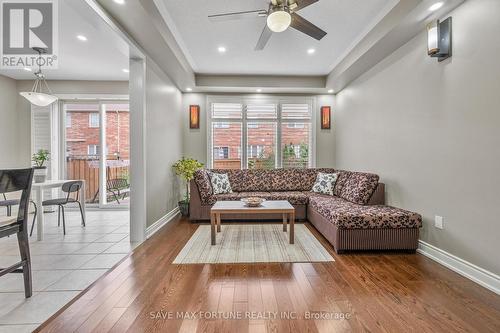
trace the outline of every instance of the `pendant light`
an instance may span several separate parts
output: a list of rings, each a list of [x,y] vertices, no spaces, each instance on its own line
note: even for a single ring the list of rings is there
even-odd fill
[[[30,103],[37,106],[44,107],[49,105],[55,102],[58,98],[53,95],[45,79],[45,77],[41,70],[41,66],[43,62],[42,53],[46,53],[46,48],[35,47],[33,48],[39,55],[37,60],[38,70],[34,74],[36,77],[35,82],[31,91],[29,92],[20,92],[20,95],[27,99]],[[47,93],[43,92],[45,86]]]

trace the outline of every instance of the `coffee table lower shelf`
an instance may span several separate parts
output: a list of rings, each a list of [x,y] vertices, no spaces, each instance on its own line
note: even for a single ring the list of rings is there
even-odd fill
[[[211,244],[216,246],[216,232],[221,232],[221,215],[226,214],[242,214],[240,215],[249,214],[281,214],[283,221],[283,231],[287,233],[287,224],[290,224],[289,240],[290,244],[294,244],[294,233],[295,213],[295,209],[288,201],[282,200],[271,200],[263,202],[260,207],[247,207],[242,201],[217,201],[211,209]]]

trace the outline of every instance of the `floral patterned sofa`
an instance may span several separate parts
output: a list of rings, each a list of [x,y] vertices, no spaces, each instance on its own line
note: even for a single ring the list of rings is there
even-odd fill
[[[422,225],[422,219],[419,214],[385,205],[384,184],[379,182],[379,177],[374,174],[324,168],[306,169],[244,170],[198,170],[191,184],[190,220],[210,220],[210,207],[218,200],[239,200],[244,197],[253,196],[263,197],[268,200],[287,200],[295,207],[297,220],[308,220],[334,247],[337,253],[347,250],[386,250],[393,249],[415,251],[418,245],[419,229]],[[319,172],[339,174],[334,190],[334,196],[310,192]],[[213,195],[208,172],[227,173],[233,193]],[[236,215],[225,215],[225,219],[238,220],[261,220],[265,218],[280,220],[282,216]]]

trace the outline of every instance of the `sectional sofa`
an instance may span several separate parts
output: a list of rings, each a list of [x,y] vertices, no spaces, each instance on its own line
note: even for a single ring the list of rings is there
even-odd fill
[[[190,219],[194,221],[210,219],[210,208],[217,200],[239,200],[244,197],[255,196],[262,197],[268,200],[287,200],[295,207],[297,220],[307,220],[333,245],[336,252],[340,253],[349,250],[401,250],[416,251],[418,244],[419,230],[422,225],[422,217],[416,213],[385,205],[384,184],[379,182],[379,177],[375,174],[325,168],[306,169],[242,170],[198,170],[191,184]],[[339,173],[333,196],[310,192],[319,172],[328,173]],[[228,174],[233,193],[213,194],[208,172]],[[258,214],[241,216],[236,214],[224,216],[228,220],[261,220],[265,217]],[[266,215],[265,218],[281,219],[280,215],[272,216]]]

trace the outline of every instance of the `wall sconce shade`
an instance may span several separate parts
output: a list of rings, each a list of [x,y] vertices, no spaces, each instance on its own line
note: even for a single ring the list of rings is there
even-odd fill
[[[440,62],[452,56],[452,18],[450,17],[442,22],[438,20],[431,22],[427,27],[427,43],[428,55],[432,57],[437,57],[439,62]]]
[[[189,117],[190,129],[199,129],[200,127],[200,106],[198,105],[190,105],[189,108]]]
[[[331,127],[331,110],[330,106],[322,106],[321,109],[321,129],[330,129]]]
[[[439,47],[438,43],[439,37],[439,21],[438,20],[431,22],[427,27],[428,52],[428,55],[431,56],[439,52]]]

